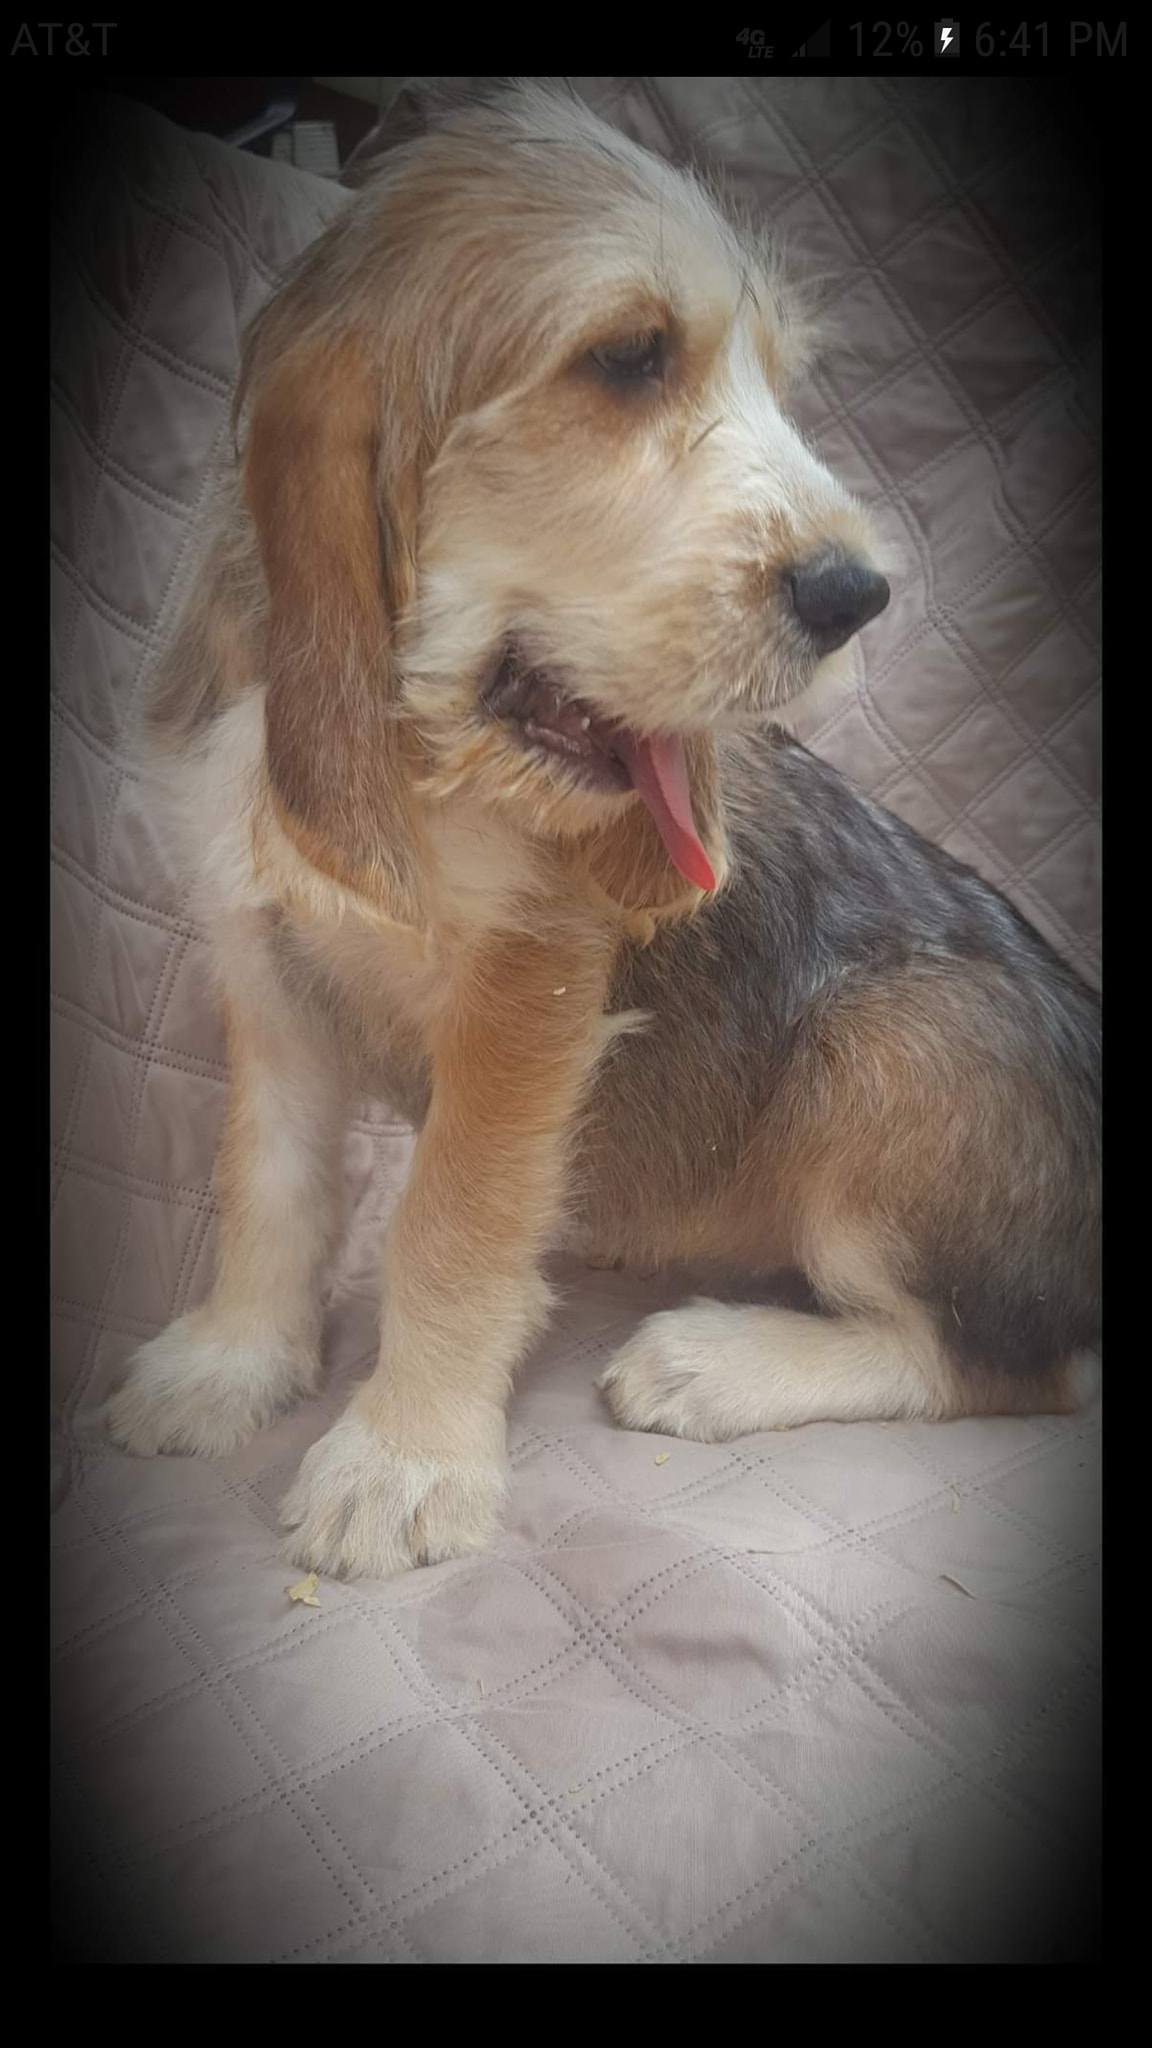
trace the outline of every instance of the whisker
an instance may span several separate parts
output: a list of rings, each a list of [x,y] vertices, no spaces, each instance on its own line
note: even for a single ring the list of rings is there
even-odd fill
[[[686,451],[686,456],[690,456],[702,443],[722,422],[722,416],[719,416],[699,434]]]

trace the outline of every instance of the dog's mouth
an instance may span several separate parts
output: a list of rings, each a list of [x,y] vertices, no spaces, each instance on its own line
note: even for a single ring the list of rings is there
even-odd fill
[[[489,715],[504,722],[521,745],[558,761],[584,786],[606,792],[634,790],[646,806],[676,869],[699,889],[713,891],[717,880],[694,821],[683,742],[678,736],[644,736],[619,723],[602,718],[579,699],[568,695],[546,670],[522,666],[514,650],[504,654],[482,700]]]

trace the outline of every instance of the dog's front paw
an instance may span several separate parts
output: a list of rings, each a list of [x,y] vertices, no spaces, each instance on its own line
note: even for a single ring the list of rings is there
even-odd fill
[[[336,1577],[385,1578],[414,1567],[486,1549],[497,1535],[508,1485],[501,1464],[410,1455],[383,1438],[355,1415],[346,1415],[306,1454],[296,1481],[281,1508],[281,1519],[295,1531],[286,1548],[291,1562]]]
[[[733,1397],[729,1381],[733,1327],[739,1312],[715,1302],[700,1300],[680,1309],[659,1312],[647,1318],[597,1382],[619,1424],[624,1428],[678,1436],[702,1442],[722,1441],[742,1433],[749,1427]]]
[[[170,1453],[216,1458],[232,1453],[315,1385],[318,1367],[312,1352],[296,1353],[278,1341],[234,1341],[213,1323],[205,1310],[181,1318],[133,1356],[126,1380],[109,1404],[108,1427],[115,1442],[141,1457]]]

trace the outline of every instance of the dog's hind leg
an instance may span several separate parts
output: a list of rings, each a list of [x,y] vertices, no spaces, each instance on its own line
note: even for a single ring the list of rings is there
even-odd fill
[[[841,1311],[824,1316],[759,1305],[727,1305],[706,1298],[648,1318],[615,1358],[599,1382],[620,1425],[710,1442],[817,1421],[940,1420],[976,1413],[1066,1413],[1078,1408],[1095,1388],[1095,1356],[1077,1353],[1045,1370],[1020,1376],[959,1366],[933,1312],[899,1287],[877,1244],[862,1232],[844,1233],[824,1247],[813,1279],[823,1300]]]
[[[1099,1327],[1098,1025],[1093,1004],[1054,973],[1040,990],[990,969],[932,960],[879,977],[816,1007],[801,1025],[773,1103],[743,1159],[731,1215],[745,1235],[770,1219],[761,1190],[772,1189],[772,1211],[786,1217],[793,1259],[809,1280],[824,1316],[703,1302],[649,1320],[612,1364],[603,1385],[616,1415],[626,1425],[712,1439],[811,1421],[1069,1412],[1091,1391]]]
[[[683,1308],[650,1316],[615,1358],[599,1382],[621,1426],[711,1442],[821,1420],[937,1417],[944,1413],[929,1345],[914,1329],[862,1318],[832,1320],[782,1309],[698,1299]]]

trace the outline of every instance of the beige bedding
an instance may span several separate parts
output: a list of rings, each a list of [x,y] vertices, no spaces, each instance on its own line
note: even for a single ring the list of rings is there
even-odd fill
[[[376,1585],[320,1583],[317,1608],[288,1600],[276,1508],[301,1453],[330,1422],[373,1355],[379,1243],[411,1146],[384,1104],[363,1104],[347,1138],[348,1229],[330,1278],[325,1392],[226,1463],[130,1460],[105,1441],[99,1407],[128,1352],[208,1288],[215,1240],[210,1175],[225,1089],[222,1039],[161,804],[124,753],[126,721],[188,584],[216,460],[225,457],[239,333],[287,261],[347,199],[338,189],[104,102],[57,223],[53,396],[53,1462],[56,1868],[63,1952],[76,1960],[127,1962],[1050,1962],[1084,1957],[1096,1919],[1099,1415],[922,1426],[819,1426],[710,1448],[616,1431],[592,1382],[612,1349],[668,1287],[567,1268],[565,1310],[522,1374],[511,1417],[515,1496],[495,1554]],[[839,336],[799,408],[829,462],[874,503],[901,564],[890,609],[857,655],[854,693],[808,711],[801,731],[861,785],[1000,884],[1084,974],[1098,974],[1099,473],[1095,251],[1073,139],[1010,83],[599,78],[572,83],[612,119],[655,148],[718,157],[831,283]]]

